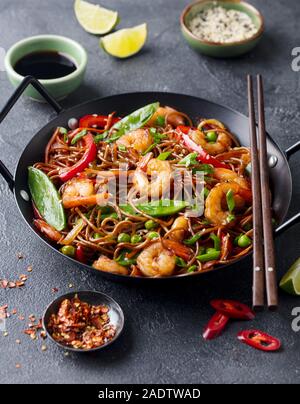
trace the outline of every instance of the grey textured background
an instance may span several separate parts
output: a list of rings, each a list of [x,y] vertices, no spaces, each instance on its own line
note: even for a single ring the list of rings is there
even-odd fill
[[[13,318],[7,321],[9,336],[0,338],[0,383],[81,383],[196,383],[200,382],[249,383],[257,382],[290,383],[300,382],[300,335],[291,330],[291,308],[300,305],[300,299],[281,294],[281,307],[277,313],[264,312],[249,326],[260,328],[281,338],[284,345],[283,351],[275,354],[266,354],[252,350],[236,341],[236,333],[250,324],[233,323],[222,337],[211,343],[204,342],[201,338],[202,328],[213,313],[208,304],[211,298],[228,297],[251,303],[251,263],[215,274],[195,282],[152,288],[115,284],[68,264],[49,250],[31,234],[19,215],[12,196],[5,182],[0,178],[1,209],[0,214],[0,277],[14,279],[30,264],[34,267],[25,288],[18,290],[0,291],[0,306],[5,303],[27,316],[32,313],[41,315],[45,307],[54,298],[50,288],[57,287],[60,293],[66,292],[70,283],[79,289],[96,289],[112,295],[124,308],[127,324],[123,337],[113,346],[97,355],[72,355],[66,358],[62,351],[47,340],[48,351],[41,353],[41,342],[33,342],[21,334],[25,324]],[[268,130],[283,149],[299,140],[300,112],[299,84],[300,74],[291,71],[291,49],[300,45],[299,19],[300,9],[298,0],[252,0],[253,4],[259,7],[266,18],[266,33],[259,47],[249,55],[235,60],[215,60],[197,55],[188,47],[181,37],[178,20],[181,11],[188,2],[179,0],[102,0],[100,4],[119,10],[122,20],[120,27],[130,26],[147,21],[149,25],[149,39],[146,47],[137,57],[122,61],[112,59],[98,48],[98,39],[84,32],[77,23],[73,14],[72,0],[0,0],[0,47],[7,49],[15,42],[27,36],[45,33],[54,33],[68,36],[85,45],[89,55],[89,62],[84,85],[71,97],[63,102],[65,108],[90,99],[122,92],[142,90],[159,90],[185,93],[202,97],[232,107],[246,114],[245,73],[261,73],[265,76]],[[53,115],[50,107],[22,98],[0,128],[0,157],[13,171],[23,148],[31,138]],[[278,265],[280,276],[299,255],[299,226],[277,241]],[[296,156],[290,163],[295,180],[294,196],[290,214],[296,213],[300,206],[299,160]],[[13,92],[4,72],[0,72],[0,107]],[[21,251],[26,258],[18,262],[15,254]],[[21,346],[14,343],[19,337],[22,341]],[[16,369],[16,363],[21,363],[21,369]]]

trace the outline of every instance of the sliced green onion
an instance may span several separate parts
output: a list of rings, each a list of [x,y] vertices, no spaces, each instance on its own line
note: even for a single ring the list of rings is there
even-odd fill
[[[119,146],[118,144],[118,150],[122,152],[126,152],[127,150],[126,146],[120,144]]]
[[[233,222],[236,218],[234,214],[229,214],[226,220],[228,222],[226,223],[230,223]]]
[[[201,233],[198,233],[196,234],[190,238],[183,241],[184,244],[187,245],[193,245],[200,239],[202,235]]]
[[[213,240],[214,244],[214,248],[216,251],[220,251],[221,249],[221,242],[220,238],[213,233],[211,233],[210,238]]]
[[[178,257],[176,257],[176,265],[179,267],[185,268],[187,265],[187,264],[182,258]]]
[[[207,250],[205,254],[198,255],[196,258],[202,263],[217,260],[219,259],[221,252],[216,250],[212,248]]]
[[[193,265],[187,269],[187,272],[190,273],[195,272],[197,269],[197,265]]]
[[[186,165],[184,166],[188,167],[192,165],[197,165],[198,163],[197,156],[198,158],[198,153],[191,153],[184,158],[177,164],[182,165]]]
[[[74,145],[75,144],[87,134],[87,130],[83,129],[85,130],[80,131],[79,133],[75,135],[71,142],[71,145]]]
[[[64,135],[67,135],[68,133],[67,129],[63,127],[59,127],[59,132]]]
[[[235,207],[234,195],[232,190],[229,190],[226,195],[226,199],[228,208],[230,213],[232,213]]]
[[[173,152],[163,152],[165,153],[161,153],[157,158],[157,160],[163,161],[167,160],[172,153]]]
[[[159,115],[156,120],[156,124],[159,126],[165,126],[165,117],[161,115]]]

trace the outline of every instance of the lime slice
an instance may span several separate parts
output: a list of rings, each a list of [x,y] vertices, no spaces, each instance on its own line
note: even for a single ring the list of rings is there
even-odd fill
[[[117,12],[106,9],[97,5],[92,4],[82,0],[76,0],[74,6],[75,13],[78,21],[83,28],[88,32],[92,34],[101,35],[106,34],[112,30],[116,26],[119,21]]]
[[[100,44],[107,53],[115,57],[122,58],[126,58],[131,56],[137,53],[141,50],[145,43],[147,38],[147,24],[145,23],[143,24],[132,28],[124,29],[120,30],[114,33],[108,35],[104,37],[100,40]]]
[[[291,267],[282,279],[280,283],[280,287],[286,292],[293,295],[299,295],[300,297],[300,257]]]

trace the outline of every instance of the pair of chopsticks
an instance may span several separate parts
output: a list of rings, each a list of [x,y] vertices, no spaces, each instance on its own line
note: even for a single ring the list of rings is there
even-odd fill
[[[263,309],[265,301],[265,290],[266,288],[267,304],[269,309],[273,310],[278,307],[278,297],[275,260],[275,250],[272,219],[271,194],[270,196],[268,157],[267,152],[267,139],[265,127],[264,95],[263,90],[263,81],[261,75],[257,76],[258,121],[258,133],[257,133],[255,113],[255,107],[253,89],[253,77],[249,75],[247,79],[248,83],[249,126],[252,164],[252,181],[253,203],[253,247],[254,251],[253,256],[253,308],[257,310]]]

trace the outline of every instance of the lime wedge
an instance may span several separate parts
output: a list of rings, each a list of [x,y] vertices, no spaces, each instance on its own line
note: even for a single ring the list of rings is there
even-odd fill
[[[299,295],[300,297],[300,257],[291,267],[282,279],[280,283],[280,287],[286,292],[292,295]]]
[[[78,21],[83,28],[88,32],[92,34],[101,35],[109,33],[117,24],[119,21],[117,12],[103,8],[103,7],[89,3],[83,0],[76,0],[74,6],[75,13]]]
[[[122,58],[126,58],[132,56],[140,51],[144,45],[146,41],[147,37],[147,24],[145,23],[143,24],[132,28],[124,29],[120,30],[114,33],[108,35],[104,37],[100,40],[100,44],[107,53],[115,57]]]

